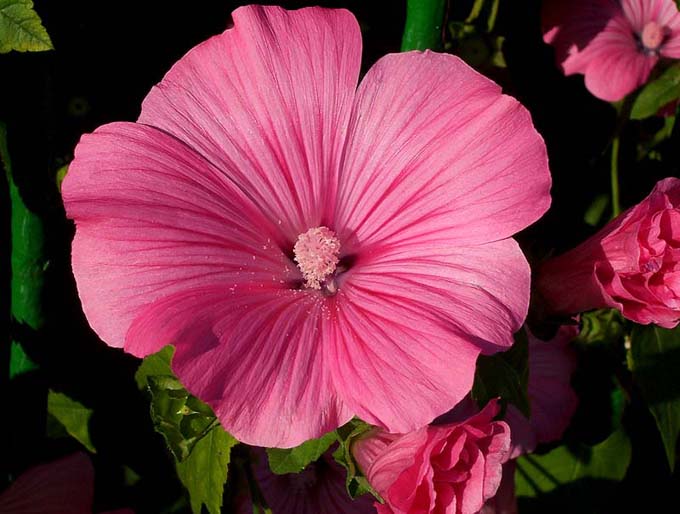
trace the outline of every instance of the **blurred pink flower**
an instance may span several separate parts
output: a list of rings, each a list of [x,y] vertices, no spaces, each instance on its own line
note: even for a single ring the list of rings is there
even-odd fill
[[[35,466],[29,469],[18,477],[6,490],[0,493],[0,512],[4,514],[92,514],[92,509],[94,493],[94,470],[90,460],[84,453],[76,453],[52,462]],[[132,510],[122,509],[102,514],[134,514]]]
[[[308,465],[301,473],[278,475],[270,471],[266,451],[255,449],[256,457],[254,467],[255,473],[262,495],[274,514],[375,514],[376,510],[373,506],[372,496],[364,495],[352,500],[345,487],[345,470],[332,458],[332,451],[328,451],[317,461]],[[240,504],[250,504],[249,514],[253,512],[252,505],[249,500]]]
[[[543,9],[543,40],[555,47],[557,61],[566,75],[584,74],[586,87],[594,96],[607,101],[618,101],[647,81],[651,70],[661,58],[680,59],[680,15],[674,0],[546,0]]]
[[[680,319],[680,178],[667,178],[657,183],[650,195],[637,205],[623,213],[582,244],[562,255],[545,262],[539,270],[538,288],[549,309],[556,313],[570,314],[598,308],[611,307],[620,310],[624,317],[641,324],[653,323],[668,328],[675,327]]]
[[[449,512],[464,514],[475,514],[481,509],[485,502],[495,494],[501,481],[502,465],[508,459],[510,451],[510,431],[506,423],[492,420],[499,411],[498,403],[494,399],[482,411],[462,422],[442,425],[424,427],[416,431],[401,435],[387,433],[378,429],[354,443],[352,451],[357,462],[372,486],[385,499],[385,504],[376,504],[379,514],[442,514]]]
[[[576,355],[568,344],[578,335],[579,329],[574,325],[563,325],[558,331],[554,338],[549,341],[544,341],[536,337],[527,329],[529,348],[529,370],[528,393],[531,411],[529,420],[511,403],[507,407],[505,420],[511,428],[513,444],[512,458],[534,450],[537,444],[552,442],[561,438],[578,406],[578,398],[571,386],[571,377],[576,368]]]
[[[214,409],[224,428],[242,441],[261,446],[291,447],[332,430],[356,416],[394,432],[414,430],[446,411],[471,389],[477,355],[506,349],[527,314],[530,268],[512,235],[540,217],[550,204],[546,149],[527,112],[516,100],[501,94],[500,88],[452,55],[414,52],[384,56],[370,69],[357,89],[362,40],[356,19],[348,11],[310,8],[290,12],[276,7],[247,6],[233,12],[234,27],[190,50],[146,97],[138,123],[113,123],[81,138],[62,188],[67,213],[76,223],[72,263],[85,315],[105,343],[143,357],[170,343],[177,346],[172,367],[185,386]]]

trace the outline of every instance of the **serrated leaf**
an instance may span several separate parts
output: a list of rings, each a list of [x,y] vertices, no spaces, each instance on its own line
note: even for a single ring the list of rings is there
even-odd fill
[[[44,51],[54,49],[51,40],[38,15],[33,8],[33,2],[29,0],[0,0],[0,53],[6,53],[13,50],[22,52],[27,51]]]
[[[228,468],[232,448],[239,442],[219,425],[215,425],[195,446],[186,460],[176,463],[176,467],[179,478],[189,493],[191,507],[194,514],[201,514],[203,504],[211,514],[219,514],[221,510],[224,487],[227,481]]]
[[[530,405],[527,392],[529,372],[528,361],[528,342],[525,330],[520,330],[515,336],[515,343],[508,351],[489,356],[480,355],[477,361],[477,365],[472,392],[472,396],[478,405],[485,405],[493,398],[500,397],[516,406],[528,419],[530,415]]]
[[[636,327],[631,336],[630,362],[634,377],[639,386],[659,429],[671,471],[675,468],[676,446],[680,429],[680,381],[678,381],[678,369],[680,369],[680,328],[664,329],[653,325]]]
[[[649,83],[643,88],[635,99],[631,112],[631,118],[637,120],[646,118],[655,115],[659,109],[670,102],[680,98],[680,65],[674,65],[665,70],[657,79]]]
[[[135,374],[135,379],[139,389],[144,389],[148,386],[147,379],[148,376],[174,376],[171,367],[171,363],[175,348],[171,345],[167,345],[156,353],[145,357]]]
[[[602,442],[593,446],[581,444],[573,446],[560,446],[543,455],[528,455],[521,457],[517,460],[517,471],[515,475],[517,496],[533,497],[550,492],[561,486],[572,484],[583,479],[594,479],[619,481],[623,479],[629,466],[632,452],[630,441],[623,430],[618,430]]]
[[[177,460],[181,462],[187,459],[197,444],[217,422],[216,417],[210,408],[199,400],[192,396],[188,392],[175,377],[167,376],[147,376],[151,398],[151,414],[156,431],[162,434],[169,448]]]
[[[49,389],[47,401],[48,413],[64,428],[67,433],[78,441],[87,449],[93,453],[97,452],[91,440],[89,430],[89,423],[94,410],[88,408],[64,394]]]
[[[337,433],[332,431],[317,439],[310,440],[297,447],[289,449],[268,448],[267,452],[270,468],[273,473],[278,474],[298,473],[304,469],[308,464],[319,459],[324,452],[337,440]]]

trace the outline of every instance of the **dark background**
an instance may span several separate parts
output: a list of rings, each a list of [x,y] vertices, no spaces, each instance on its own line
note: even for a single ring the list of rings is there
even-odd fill
[[[113,120],[136,120],[145,94],[183,54],[196,44],[226,28],[232,10],[243,2],[205,0],[183,3],[152,1],[40,1],[35,6],[54,43],[55,51],[33,54],[12,53],[0,56],[0,119],[7,123],[9,147],[16,174],[30,207],[43,214],[47,222],[50,265],[46,289],[47,325],[43,333],[35,335],[28,351],[42,369],[9,384],[3,372],[0,384],[5,403],[1,419],[0,488],[25,468],[78,449],[74,441],[44,438],[44,387],[62,391],[95,410],[90,431],[96,448],[96,510],[126,506],[154,514],[177,503],[181,511],[182,488],[176,479],[172,460],[150,422],[147,399],[137,389],[132,377],[140,361],[102,344],[90,330],[80,308],[69,266],[69,247],[73,229],[64,216],[55,181],[56,169],[70,161],[79,136]],[[530,110],[537,128],[547,142],[553,176],[553,206],[546,216],[519,237],[530,260],[536,262],[551,252],[568,249],[595,231],[583,222],[583,213],[597,195],[609,191],[608,144],[616,122],[615,109],[587,93],[581,77],[565,78],[554,65],[552,50],[541,42],[539,1],[502,0],[496,31],[506,37],[504,51],[508,67],[494,74],[495,79]],[[633,402],[623,421],[633,440],[634,455],[629,475],[622,484],[614,485],[605,500],[585,489],[583,512],[679,511],[677,474],[671,478],[653,420],[633,390]],[[364,39],[364,71],[384,53],[399,51],[406,2],[390,0],[349,1],[278,2],[288,8],[315,5],[349,8],[359,19]],[[661,126],[659,120],[630,124],[624,135],[621,162],[622,204],[627,207],[641,200],[661,177],[679,174],[678,133],[660,149],[666,160],[636,162],[634,141],[648,136]],[[606,407],[609,356],[586,355],[578,385],[584,406],[569,434],[576,440],[603,439],[594,420]],[[0,184],[2,280],[0,306],[9,313],[9,237],[7,183]],[[522,504],[523,512],[561,512],[566,498],[559,492],[546,499]],[[463,20],[471,2],[456,2],[450,17]],[[123,464],[141,477],[135,485],[127,486]],[[7,370],[7,352],[0,361]]]

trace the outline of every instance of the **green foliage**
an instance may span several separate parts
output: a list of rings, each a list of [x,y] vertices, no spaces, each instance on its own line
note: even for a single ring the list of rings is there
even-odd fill
[[[195,445],[190,455],[182,462],[176,462],[177,473],[181,481],[189,492],[191,508],[194,514],[201,514],[203,504],[211,514],[219,514],[221,511],[224,486],[227,481],[228,468],[232,449],[239,442],[219,425],[214,425]]]
[[[528,417],[530,416],[530,405],[527,392],[529,374],[528,351],[528,342],[525,330],[520,330],[515,336],[515,343],[508,351],[489,356],[480,355],[477,361],[477,367],[472,392],[473,399],[481,406],[486,404],[490,400],[500,396],[502,400],[512,403],[524,414]]]
[[[594,311],[588,312],[581,315],[581,329],[575,341],[579,344],[601,344],[616,343],[622,339],[624,331],[624,321],[619,311],[615,309],[600,309]]]
[[[589,225],[593,227],[599,225],[600,222],[605,211],[609,204],[609,196],[605,194],[599,194],[593,201],[584,214],[584,221]]]
[[[27,51],[33,52],[50,50],[54,48],[50,38],[39,17],[33,8],[33,2],[29,0],[0,0],[0,53],[6,53],[13,50],[22,52]]]
[[[135,374],[137,385],[142,389],[146,388],[151,396],[151,415],[155,428],[164,438],[175,460],[178,476],[189,493],[192,511],[196,514],[201,514],[203,504],[211,514],[221,513],[223,490],[226,483],[231,450],[238,442],[235,438],[226,432],[219,424],[211,408],[190,394],[172,373],[171,364],[174,348],[169,345],[158,352],[145,358]]]
[[[288,449],[272,448],[267,449],[268,458],[271,471],[277,474],[298,473],[304,469],[308,464],[319,459],[324,452],[336,441],[338,436],[336,431],[332,431],[319,438],[310,440],[297,447]]]
[[[78,441],[87,449],[93,453],[97,452],[90,438],[89,423],[93,413],[92,409],[87,408],[80,403],[70,398],[64,394],[50,390],[48,391],[47,406],[49,415],[60,424],[67,433]]]
[[[680,432],[680,382],[677,377],[680,366],[680,328],[666,329],[650,325],[648,326],[635,326],[631,338],[630,364],[636,381],[653,415],[662,438],[670,468],[674,471],[675,465],[677,439]]]
[[[646,85],[634,100],[631,112],[631,118],[636,120],[646,118],[655,115],[661,107],[672,101],[680,98],[680,64],[677,64],[665,70],[660,77]]]
[[[370,485],[357,466],[351,452],[351,445],[357,439],[373,428],[356,417],[348,423],[337,429],[337,433],[339,444],[338,448],[333,454],[334,459],[345,468],[347,473],[346,482],[346,489],[351,498],[355,498],[363,494],[370,493],[380,501],[383,501],[379,494]]]
[[[517,460],[516,485],[516,495],[521,496],[533,497],[550,492],[561,486],[572,485],[578,481],[586,479],[608,480],[619,481],[623,479],[627,471],[631,457],[631,445],[629,439],[623,430],[618,430],[605,440],[597,445],[591,446],[580,444],[572,446],[560,446],[543,455],[528,455],[521,457]]]
[[[164,376],[147,376],[151,397],[151,414],[156,430],[163,435],[169,448],[177,460],[181,462],[187,458],[198,441],[207,434],[217,422],[216,418],[209,406],[208,406],[189,394],[176,378]]]
[[[139,389],[144,389],[148,387],[147,377],[152,376],[174,376],[171,367],[171,363],[175,348],[171,345],[167,345],[157,353],[147,356],[142,362],[135,374],[135,379]]]

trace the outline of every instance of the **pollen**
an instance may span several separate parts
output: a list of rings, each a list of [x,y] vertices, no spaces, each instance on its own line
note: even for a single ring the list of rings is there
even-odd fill
[[[654,21],[650,21],[643,28],[641,36],[641,42],[645,49],[652,51],[657,50],[662,44],[666,34],[664,27]]]
[[[339,259],[340,243],[334,232],[325,226],[308,229],[305,233],[299,235],[294,246],[294,258],[305,280],[305,287],[318,290],[327,277],[335,272]]]

